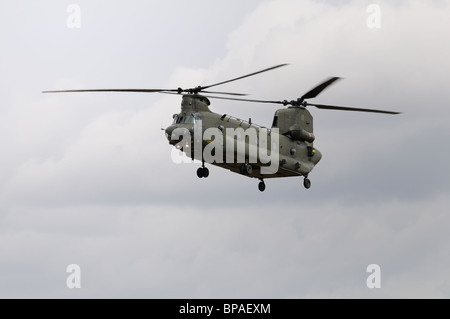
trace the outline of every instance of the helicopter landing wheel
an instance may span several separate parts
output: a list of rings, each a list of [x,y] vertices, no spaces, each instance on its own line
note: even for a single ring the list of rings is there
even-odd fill
[[[240,170],[241,174],[246,175],[251,175],[253,170],[252,166],[249,164],[243,164],[240,168]]]
[[[305,188],[308,189],[310,189],[311,185],[311,181],[307,178],[305,178],[304,180],[304,184],[303,182]]]
[[[261,181],[258,185],[258,189],[262,192],[264,192],[266,187],[264,181]]]
[[[205,167],[201,167],[199,168],[198,168],[197,172],[197,176],[200,178],[207,178],[209,175],[209,169]]]

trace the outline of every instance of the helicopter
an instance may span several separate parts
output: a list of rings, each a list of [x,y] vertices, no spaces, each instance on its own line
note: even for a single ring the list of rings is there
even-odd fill
[[[262,192],[266,190],[265,179],[292,177],[303,177],[303,186],[308,190],[311,186],[309,175],[322,158],[321,152],[314,147],[313,118],[307,107],[313,106],[319,109],[390,114],[402,114],[397,112],[373,109],[309,103],[307,100],[315,98],[331,85],[342,78],[333,76],[319,84],[299,98],[292,100],[263,100],[243,98],[247,94],[210,91],[208,89],[286,66],[287,64],[280,64],[275,66],[225,81],[214,84],[185,89],[180,88],[172,89],[95,89],[44,91],[42,93],[114,92],[149,93],[161,93],[178,95],[182,96],[180,113],[173,115],[173,121],[171,125],[164,129],[168,143],[185,154],[188,159],[201,161],[202,165],[197,170],[197,175],[200,179],[209,177],[209,170],[205,164],[214,165],[251,178],[259,179],[258,189]],[[285,107],[275,111],[272,126],[268,128],[252,123],[251,118],[247,121],[227,114],[221,114],[210,111],[211,99],[219,99],[242,102],[283,105]]]

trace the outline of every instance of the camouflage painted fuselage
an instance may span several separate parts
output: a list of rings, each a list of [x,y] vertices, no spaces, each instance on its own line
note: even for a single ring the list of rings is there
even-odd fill
[[[180,138],[173,139],[172,135],[177,128],[190,133],[191,139],[189,147],[183,147],[182,151],[189,157],[204,161],[203,152],[211,140],[201,138],[201,142],[195,141],[194,134],[196,124],[201,123],[201,137],[208,128],[218,128],[223,134],[223,160],[211,162],[210,164],[225,168],[237,173],[241,173],[242,162],[237,161],[239,152],[236,142],[233,150],[234,161],[224,157],[227,152],[225,148],[227,139],[226,133],[228,129],[236,129],[241,128],[245,131],[254,130],[259,135],[263,129],[267,132],[267,151],[271,154],[276,151],[278,155],[277,171],[270,174],[262,174],[261,168],[270,165],[258,156],[255,162],[250,162],[253,169],[252,173],[247,176],[259,179],[294,176],[307,176],[322,157],[321,153],[313,147],[314,136],[313,131],[313,118],[308,110],[303,107],[290,107],[276,111],[271,129],[266,128],[225,114],[219,114],[212,112],[209,108],[210,102],[206,97],[197,94],[183,95],[180,114],[174,115],[174,123],[165,130],[169,143],[180,148]],[[260,138],[246,138],[245,143],[245,158],[247,163],[250,158],[251,150],[255,145],[260,148]],[[279,138],[275,138],[274,130],[278,128]],[[201,150],[196,149],[200,146]]]

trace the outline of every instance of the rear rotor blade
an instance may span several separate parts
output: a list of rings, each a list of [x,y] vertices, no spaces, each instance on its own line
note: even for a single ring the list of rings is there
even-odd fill
[[[249,102],[258,103],[277,104],[285,104],[285,102],[281,101],[260,100],[252,99],[233,98],[223,97],[209,96],[205,96],[205,97],[215,99],[229,100],[236,101]]]
[[[247,96],[248,94],[235,93],[225,92],[216,92],[206,91],[202,91],[202,93],[213,94],[227,95],[240,96]]]
[[[336,110],[347,111],[368,112],[373,113],[396,114],[401,114],[401,112],[397,112],[381,110],[374,109],[360,108],[337,106],[319,104],[315,104],[309,103],[304,102],[304,103],[300,105],[306,107],[310,105],[321,109]],[[225,97],[205,96],[208,98],[228,100],[237,101],[257,103],[275,104],[288,105],[294,105],[300,106],[295,103],[298,101],[283,101],[261,100],[253,99],[231,98]]]
[[[338,77],[332,77],[314,88],[305,94],[299,99],[302,101],[306,100],[304,99],[309,99],[317,97],[321,92],[336,81],[342,78]]]
[[[307,105],[315,106],[316,107],[320,109],[335,110],[347,111],[366,112],[375,113],[394,114],[401,114],[401,112],[397,112],[381,110],[373,109],[360,108],[348,107],[341,106],[325,105],[319,104],[307,103]]]
[[[210,85],[204,86],[201,87],[202,91],[204,89],[207,89],[216,86],[228,83],[242,79],[252,76],[275,69],[281,67],[288,65],[289,64],[279,64],[281,65],[274,66],[263,70],[246,75],[240,77],[225,81]]]

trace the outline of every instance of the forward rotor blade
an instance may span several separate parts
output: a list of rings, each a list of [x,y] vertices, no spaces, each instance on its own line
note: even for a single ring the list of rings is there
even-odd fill
[[[381,110],[373,109],[360,108],[348,107],[341,106],[325,105],[319,104],[307,103],[307,105],[315,106],[316,107],[320,109],[335,110],[347,111],[366,112],[375,113],[394,114],[401,114],[401,112],[397,112]]]
[[[243,76],[229,80],[206,86],[200,86],[196,88],[188,89],[180,89],[182,88],[174,89],[97,89],[75,90],[62,90],[44,91],[41,93],[68,93],[91,92],[120,92],[143,93],[166,93],[175,92],[179,94],[184,93],[191,93],[189,94],[198,93],[209,88],[242,79],[265,72],[284,66],[289,64],[282,64],[256,72]],[[219,94],[239,96],[246,96],[247,94],[234,93],[222,92],[209,92],[205,91],[205,93],[214,94]]]
[[[321,92],[336,81],[342,78],[339,77],[333,77],[329,79],[317,86],[313,89],[308,92],[301,97],[301,101],[304,101],[305,99],[309,99],[317,97]]]
[[[92,92],[120,92],[141,93],[167,93],[172,92],[177,93],[189,92],[189,90],[169,89],[84,89],[82,90],[66,90],[48,91],[44,91],[41,93],[69,93]],[[230,95],[237,96],[246,96],[247,94],[236,93],[222,92],[209,92],[205,91],[205,93],[216,94]]]
[[[281,67],[288,65],[289,64],[282,64],[256,72],[246,75],[240,77],[225,81],[210,85],[206,86],[202,86],[201,89],[207,89],[216,86],[228,83],[242,79],[252,76],[269,71]]]
[[[66,90],[46,91],[41,92],[44,93],[69,93],[90,92],[125,92],[142,93],[146,93],[167,92],[176,92],[179,90],[173,89],[175,90],[159,89],[85,89],[81,90]]]

